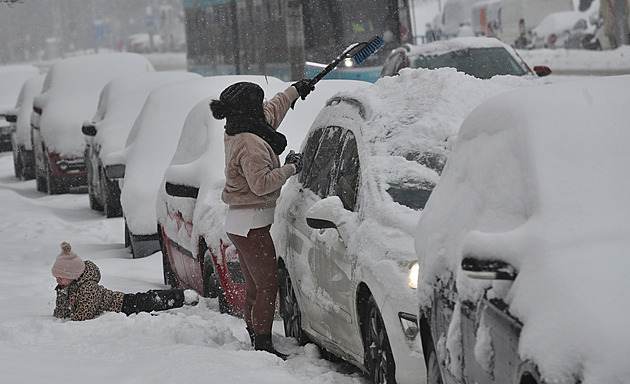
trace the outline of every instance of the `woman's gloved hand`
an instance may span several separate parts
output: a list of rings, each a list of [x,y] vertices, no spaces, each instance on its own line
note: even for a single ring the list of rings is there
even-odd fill
[[[303,165],[303,156],[301,153],[297,153],[292,150],[287,155],[285,161],[285,165],[288,164],[292,164],[294,165],[296,170],[295,173],[296,174],[300,173],[302,169]]]
[[[312,79],[306,78],[300,80],[293,84],[291,85],[295,87],[299,94],[302,100],[306,100],[305,99],[310,93],[312,91],[315,89],[315,86],[310,84],[311,80]]]

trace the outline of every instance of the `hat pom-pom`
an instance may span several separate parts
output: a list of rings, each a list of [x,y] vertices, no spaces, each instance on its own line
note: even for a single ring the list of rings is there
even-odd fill
[[[70,252],[71,250],[71,246],[70,244],[66,242],[62,242],[61,245],[61,247],[62,251],[66,252]]]

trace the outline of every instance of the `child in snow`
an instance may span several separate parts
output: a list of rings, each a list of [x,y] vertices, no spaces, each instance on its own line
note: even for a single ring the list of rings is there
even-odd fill
[[[62,251],[57,257],[52,269],[52,274],[56,279],[58,284],[55,289],[57,293],[56,304],[53,315],[59,318],[69,318],[74,321],[80,321],[92,319],[105,311],[122,312],[128,315],[135,313],[157,311],[180,307],[186,304],[196,304],[199,296],[193,291],[185,291],[180,289],[162,290],[152,290],[145,292],[130,294],[110,290],[98,284],[101,277],[99,268],[92,262],[88,260],[84,261],[72,251],[69,243],[63,242],[61,246]]]

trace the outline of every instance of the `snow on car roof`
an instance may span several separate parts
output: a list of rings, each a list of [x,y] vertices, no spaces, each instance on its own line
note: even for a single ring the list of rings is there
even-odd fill
[[[96,113],[92,120],[97,128],[97,133],[93,142],[100,145],[100,155],[104,165],[110,164],[107,154],[123,149],[129,132],[133,124],[144,104],[150,92],[154,89],[162,85],[178,81],[188,80],[201,77],[200,75],[183,71],[166,71],[162,72],[151,72],[125,75],[112,80],[103,88]]]
[[[27,150],[32,150],[31,129],[30,119],[32,111],[32,103],[35,96],[41,92],[45,76],[45,74],[41,74],[29,78],[25,81],[20,92],[16,106],[18,108],[17,113],[17,117],[15,137],[17,143],[24,146]]]
[[[32,65],[8,65],[6,66],[0,66],[0,112],[13,108],[16,106],[17,99],[24,81],[31,77],[39,74],[39,69]]]
[[[408,56],[433,55],[440,55],[449,52],[470,48],[490,48],[497,47],[508,48],[510,47],[494,37],[459,37],[451,39],[436,41],[430,43],[419,45],[407,45],[410,49]]]
[[[109,81],[116,77],[131,73],[154,72],[152,64],[143,56],[138,54],[117,52],[71,57],[56,61],[50,68],[47,74],[41,94],[34,98],[34,105],[43,109],[40,125],[41,134],[51,152],[57,152],[62,155],[75,156],[83,156],[85,141],[81,131],[82,123],[93,116],[97,108],[99,96],[102,89]]]
[[[570,30],[578,20],[583,19],[588,20],[588,13],[576,11],[565,11],[561,12],[557,12],[549,14],[543,18],[539,24],[531,30],[532,32],[540,36],[546,36],[558,31]]]
[[[510,306],[510,312],[523,322],[519,351],[522,360],[534,360],[544,378],[550,382],[568,382],[579,376],[582,383],[627,382],[630,377],[627,358],[630,353],[630,336],[627,331],[630,302],[623,296],[630,288],[626,272],[630,267],[630,193],[630,156],[627,151],[630,135],[627,126],[630,116],[625,97],[630,86],[630,76],[616,76],[532,87],[518,90],[491,99],[474,110],[462,125],[456,148],[417,226],[415,244],[421,266],[419,294],[421,305],[430,305],[434,280],[448,273],[457,275],[457,289],[461,300],[480,298],[489,287],[491,296],[502,296]],[[469,279],[458,272],[463,254],[508,261],[519,271],[517,280],[509,287],[499,282]]]

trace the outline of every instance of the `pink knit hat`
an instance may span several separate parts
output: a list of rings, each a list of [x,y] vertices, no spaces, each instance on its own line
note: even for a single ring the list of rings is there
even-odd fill
[[[76,279],[81,276],[81,275],[85,269],[85,265],[82,259],[71,250],[71,245],[64,241],[61,245],[62,252],[57,257],[52,269],[52,274],[54,277],[70,279]]]

